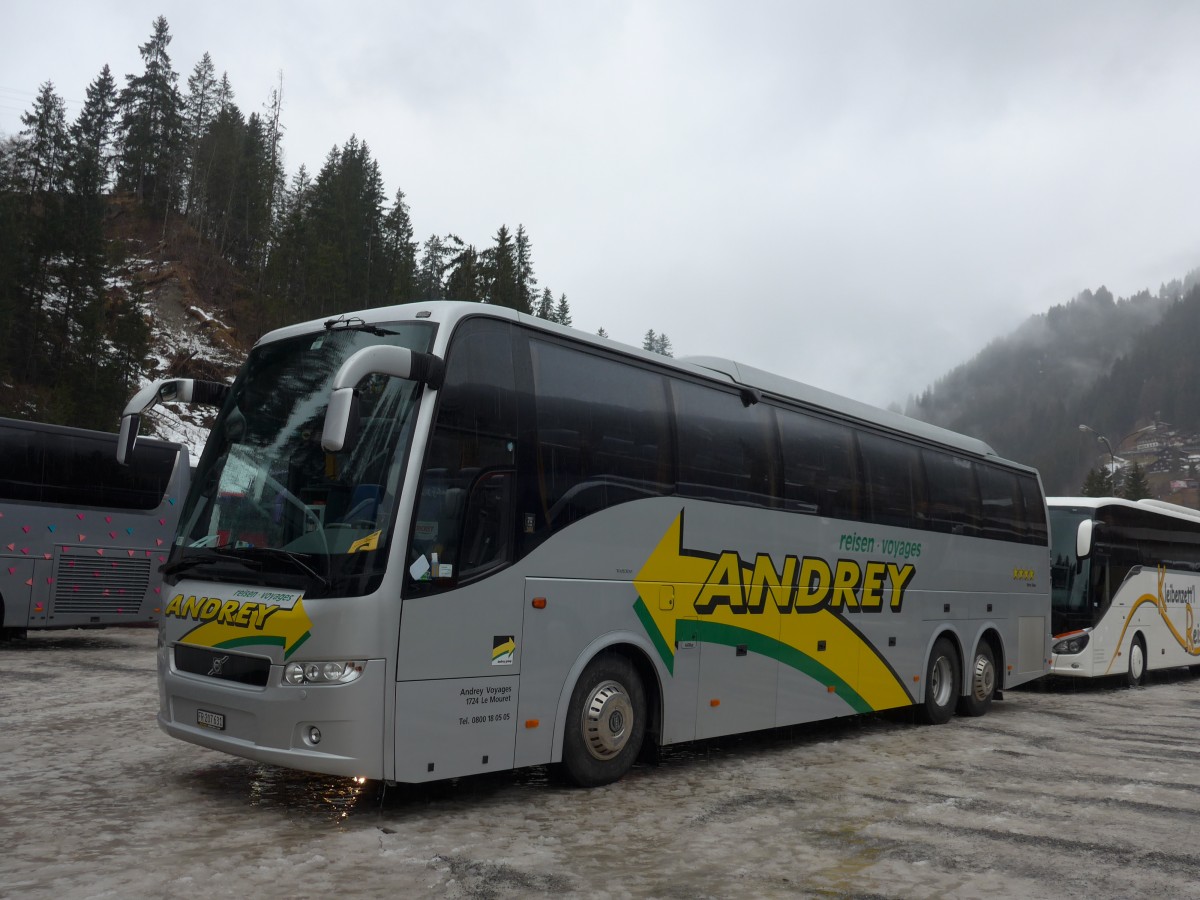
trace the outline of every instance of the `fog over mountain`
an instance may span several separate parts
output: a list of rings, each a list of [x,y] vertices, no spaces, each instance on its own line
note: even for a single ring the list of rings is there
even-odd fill
[[[1049,494],[1074,494],[1101,451],[1094,436],[1079,429],[1084,423],[1118,446],[1122,437],[1149,423],[1165,420],[1184,431],[1200,430],[1200,408],[1181,399],[1195,394],[1195,379],[1189,381],[1192,355],[1187,349],[1200,341],[1200,269],[1187,276],[1127,298],[1116,299],[1105,287],[1084,291],[1070,301],[1030,318],[1010,334],[994,341],[969,362],[957,367],[908,403],[906,414],[988,441],[1001,455],[1038,467]]]

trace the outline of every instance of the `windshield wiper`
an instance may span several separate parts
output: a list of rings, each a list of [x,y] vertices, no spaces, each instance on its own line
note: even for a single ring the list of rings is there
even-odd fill
[[[269,547],[255,547],[250,550],[256,554],[265,554],[289,560],[294,566],[318,581],[322,587],[328,587],[330,583],[328,579],[320,574],[306,562],[300,555],[286,549]]]
[[[335,319],[326,320],[323,324],[328,331],[333,329],[362,331],[377,336],[386,336],[398,334],[394,331],[367,324],[361,317],[349,317],[343,316]]]
[[[173,575],[195,567],[228,563],[232,563],[257,572],[262,569],[262,563],[234,555],[227,551],[214,550],[210,551],[217,555],[209,555],[185,557],[159,567],[164,576]]]

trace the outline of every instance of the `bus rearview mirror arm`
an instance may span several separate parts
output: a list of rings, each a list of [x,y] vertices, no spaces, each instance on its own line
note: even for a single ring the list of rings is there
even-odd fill
[[[116,453],[118,462],[124,466],[131,463],[140,425],[141,414],[158,402],[180,402],[197,405],[221,406],[228,395],[230,388],[227,384],[184,378],[158,380],[138,391],[128,402],[122,414],[119,436]]]
[[[436,390],[441,387],[444,375],[444,362],[437,356],[390,345],[376,345],[361,349],[346,359],[334,377],[321,440],[322,448],[330,453],[351,449],[357,437],[359,406],[356,385],[369,374],[380,374],[417,382]]]

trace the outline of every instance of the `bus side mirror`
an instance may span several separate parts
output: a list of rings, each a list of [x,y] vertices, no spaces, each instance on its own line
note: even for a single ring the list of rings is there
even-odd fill
[[[228,395],[230,388],[227,384],[189,379],[176,378],[159,380],[139,390],[128,402],[122,414],[120,430],[116,453],[118,464],[127,465],[131,463],[140,424],[141,414],[159,401],[180,402],[202,405],[221,406]]]
[[[1095,526],[1097,523],[1091,519],[1085,519],[1079,523],[1076,541],[1076,557],[1079,562],[1086,560],[1092,553],[1094,538]]]
[[[444,363],[439,357],[391,345],[374,345],[359,350],[348,357],[335,374],[323,429],[321,443],[324,450],[331,453],[351,449],[357,436],[358,402],[355,390],[358,383],[369,374],[381,374],[425,384],[435,390],[441,387],[444,374]]]
[[[360,420],[360,402],[357,390],[354,387],[335,389],[331,394],[321,439],[322,448],[328,452],[336,452],[352,449],[358,438],[358,428]]]
[[[134,446],[137,438],[140,426],[140,413],[128,413],[122,415],[116,453],[117,460],[120,465],[129,465],[132,459]]]

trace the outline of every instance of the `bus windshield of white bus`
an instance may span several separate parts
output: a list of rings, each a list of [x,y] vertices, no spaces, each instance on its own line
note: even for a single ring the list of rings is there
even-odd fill
[[[1090,583],[1093,568],[1091,557],[1080,561],[1075,551],[1079,523],[1091,517],[1093,511],[1088,508],[1051,508],[1049,514],[1051,537],[1052,633],[1057,635],[1093,626],[1098,618],[1100,598]]]
[[[169,581],[201,572],[206,580],[297,587],[310,596],[360,596],[376,588],[381,579],[421,386],[418,382],[375,374],[367,376],[358,386],[360,422],[356,438],[343,452],[327,453],[320,444],[333,378],[346,359],[365,346],[390,345],[427,353],[436,327],[427,321],[366,326],[340,322],[319,331],[256,346],[223,406],[201,458],[181,519],[180,536],[165,573]]]

